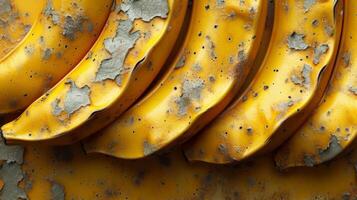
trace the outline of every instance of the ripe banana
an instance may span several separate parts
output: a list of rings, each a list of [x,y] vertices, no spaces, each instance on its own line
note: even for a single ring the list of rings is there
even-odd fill
[[[7,141],[43,141],[53,144],[66,144],[75,142],[97,131],[106,125],[129,107],[144,91],[160,70],[169,54],[179,34],[186,12],[188,0],[172,0],[135,1],[127,0],[123,1],[117,0],[114,9],[108,19],[107,24],[97,42],[86,57],[79,65],[47,93],[37,100],[16,120],[7,124],[2,127],[3,134]]]
[[[320,105],[303,125],[299,129],[291,139],[281,147],[276,156],[276,162],[279,167],[284,168],[299,166],[313,166],[329,160],[338,155],[355,141],[357,126],[357,117],[355,113],[357,110],[356,97],[357,99],[357,67],[355,54],[357,54],[357,31],[355,27],[357,27],[357,17],[355,14],[357,11],[357,5],[356,1],[346,1],[342,40],[338,58],[332,80],[330,82],[329,87]]]
[[[263,31],[267,12],[267,2],[260,0],[235,1],[231,0],[224,1],[194,0],[192,15],[188,34],[180,54],[169,68],[171,69],[162,82],[137,104],[120,117],[115,122],[86,142],[85,146],[86,152],[98,152],[117,157],[133,159],[146,156],[175,143],[184,141],[205,125],[223,109],[232,98],[243,82],[252,65],[261,41]]]
[[[47,0],[46,4],[30,31],[21,43],[10,53],[0,61],[0,114],[5,114],[21,110],[25,108],[29,105],[37,98],[43,94],[57,82],[79,62],[95,41],[103,27],[109,13],[112,1],[108,0],[97,2],[86,0],[75,3],[71,0]]]
[[[273,31],[269,49],[261,68],[244,94],[221,115],[185,146],[185,153],[189,160],[216,163],[228,163],[241,160],[258,153],[264,153],[274,148],[284,140],[292,130],[296,129],[298,125],[302,123],[302,116],[306,116],[321,97],[322,92],[326,86],[332,70],[335,56],[339,41],[342,17],[339,12],[335,19],[334,15],[335,5],[333,0],[323,1],[315,1],[311,5],[302,0],[277,0],[275,4],[275,15]]]
[[[44,0],[29,0],[25,1],[21,0],[1,0],[0,3],[0,59],[9,53],[24,37],[30,29],[32,25],[35,21],[40,13],[44,3]]]

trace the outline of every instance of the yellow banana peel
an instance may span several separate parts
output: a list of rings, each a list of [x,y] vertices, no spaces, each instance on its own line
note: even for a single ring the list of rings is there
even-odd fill
[[[53,88],[37,100],[17,119],[7,124],[2,127],[3,135],[9,142],[20,141],[29,141],[46,142],[50,144],[64,144],[73,143],[101,129],[125,110],[141,95],[159,72],[175,43],[185,16],[188,1],[174,0],[136,1],[123,1],[117,0],[113,10],[101,35],[96,43],[85,58],[65,77]]]
[[[47,0],[45,5],[42,9],[41,15],[38,16],[29,32],[17,47],[0,60],[0,114],[12,113],[24,109],[29,105],[37,98],[43,94],[55,84],[78,63],[87,52],[95,41],[103,27],[109,13],[112,1],[108,0],[97,2],[85,0],[75,3],[71,0]]]
[[[185,149],[185,154],[190,161],[200,161],[223,164],[243,160],[256,154],[265,153],[277,147],[298,126],[319,101],[330,77],[339,43],[341,24],[342,26],[341,2],[337,5],[335,13],[335,1],[331,0],[325,1],[317,1],[311,4],[305,4],[307,1],[297,0],[277,0],[275,4],[275,12],[273,32],[268,51],[260,69],[243,95],[193,139],[188,142]]]
[[[299,166],[313,166],[332,159],[340,154],[355,142],[357,126],[357,116],[355,113],[357,110],[357,106],[356,102],[357,98],[357,69],[355,52],[357,54],[357,31],[355,27],[357,26],[357,17],[355,14],[357,11],[357,2],[353,1],[346,1],[344,23],[343,27],[341,46],[333,75],[325,95],[320,104],[309,117],[308,119],[298,130],[279,150],[275,158],[278,166],[284,168]]]
[[[15,48],[18,43],[22,40],[31,28],[40,13],[44,3],[44,0],[29,0],[25,1],[21,0],[4,0],[0,2],[0,59],[8,54],[11,50]]]
[[[85,143],[85,148],[88,153],[98,152],[117,157],[131,159],[143,157],[186,140],[209,122],[227,105],[244,81],[254,62],[261,40],[265,22],[266,18],[268,2],[259,0],[245,1],[240,2],[231,0],[221,1],[198,0],[193,2],[192,16],[188,33],[180,54],[170,68],[164,79],[150,93],[111,124]]]

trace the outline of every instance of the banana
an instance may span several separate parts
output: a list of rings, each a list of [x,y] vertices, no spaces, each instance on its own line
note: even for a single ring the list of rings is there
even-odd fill
[[[85,141],[85,148],[88,153],[97,152],[121,158],[135,159],[149,155],[159,150],[185,140],[206,124],[224,108],[242,84],[253,62],[260,44],[264,27],[267,10],[267,2],[262,0],[236,1],[231,0],[223,1],[198,0],[193,2],[192,16],[188,33],[180,54],[170,68],[163,81],[138,103],[131,108],[105,129],[99,132],[95,137]]]
[[[9,53],[24,37],[28,32],[40,13],[44,3],[44,0],[30,0],[26,1],[20,0],[1,0],[0,3],[0,59]]]
[[[250,85],[242,96],[208,126],[195,138],[185,145],[185,154],[190,161],[200,161],[223,164],[241,160],[260,153],[266,153],[281,143],[302,121],[303,117],[308,114],[321,98],[322,92],[326,86],[332,70],[335,56],[339,41],[342,17],[340,13],[335,17],[334,0],[322,1],[279,0],[275,2],[275,12],[273,32],[268,51],[260,69]]]
[[[357,49],[356,45],[357,30],[354,29],[357,25],[357,17],[355,14],[357,11],[357,3],[354,1],[346,1],[342,40],[338,58],[333,75],[325,95],[319,107],[315,109],[311,116],[308,119],[299,129],[278,151],[275,158],[277,165],[281,168],[285,168],[297,166],[313,166],[332,159],[350,146],[355,141],[357,126],[357,116],[353,113],[357,111],[356,99],[357,101],[357,68],[356,59]]]
[[[97,38],[104,25],[110,10],[112,0],[106,0],[95,3],[89,0],[80,1],[75,3],[71,0],[47,0],[41,14],[37,18],[32,28],[20,44],[0,61],[0,114],[12,113],[24,109],[56,83],[78,63],[90,48]]]
[[[65,77],[52,89],[37,100],[16,120],[7,124],[2,127],[3,135],[8,142],[23,141],[34,141],[57,145],[73,143],[97,131],[114,119],[131,105],[145,90],[160,70],[174,45],[184,19],[188,2],[187,0],[169,0],[137,1],[127,0],[123,1],[117,0],[113,10],[109,17],[105,28],[96,43],[86,57]]]

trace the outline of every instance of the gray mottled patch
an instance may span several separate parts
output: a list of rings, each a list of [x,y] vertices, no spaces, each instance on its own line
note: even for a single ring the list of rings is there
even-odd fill
[[[237,59],[238,57],[238,62],[241,63],[245,61],[246,59],[246,55],[244,50],[240,50],[238,53]]]
[[[11,2],[10,0],[0,0],[0,15],[1,15],[11,12],[12,9]]]
[[[3,160],[7,162],[7,163],[11,163],[14,162],[18,164],[22,164],[23,163],[23,159],[24,149],[22,146],[14,145],[6,145],[2,136],[0,136],[0,160]]]
[[[334,135],[333,134],[330,138],[329,145],[326,149],[319,149],[319,154],[321,161],[327,161],[333,158],[341,152],[342,152],[342,147],[339,142],[338,138]]]
[[[182,91],[180,97],[177,98],[176,101],[175,101],[178,107],[178,114],[179,116],[183,116],[186,115],[188,106],[190,105],[192,100],[199,100],[201,96],[201,93],[205,85],[203,80],[201,79],[189,80],[185,79],[182,84]]]
[[[312,71],[312,69],[310,65],[304,64],[303,68],[301,73],[304,80],[304,82],[303,82],[305,87],[308,88],[310,86],[311,80],[310,75]]]
[[[30,46],[25,46],[24,50],[26,55],[31,56],[34,52],[35,49],[33,45],[28,45]]]
[[[200,64],[199,63],[195,63],[192,68],[194,70],[192,71],[198,72],[202,70],[202,68]]]
[[[182,68],[185,64],[186,60],[186,56],[184,55],[182,55],[178,61],[175,66],[175,70],[176,69]]]
[[[223,6],[225,4],[225,0],[216,0],[216,5],[219,7]]]
[[[50,18],[51,18],[51,20],[54,25],[58,25],[60,22],[60,16],[55,10],[53,7],[52,0],[47,0],[46,7],[45,5],[44,11],[44,15]]]
[[[355,95],[357,95],[357,87],[350,86],[349,89],[349,91]]]
[[[329,36],[332,37],[334,34],[334,28],[331,26],[327,24],[324,26],[325,33]]]
[[[215,49],[215,45],[214,43],[209,36],[204,37],[206,38],[207,46],[208,46],[207,50],[209,51],[209,54],[212,60],[216,60],[217,59],[217,55]]]
[[[55,99],[51,104],[52,110],[52,114],[56,116],[59,116],[63,111],[63,110],[60,106],[60,99]]]
[[[124,66],[124,62],[127,55],[130,49],[133,48],[140,35],[139,32],[130,33],[132,27],[132,22],[129,20],[119,21],[115,37],[113,38],[109,38],[104,41],[104,46],[107,51],[113,56],[102,61],[99,68],[94,81],[100,82],[98,81],[103,81],[108,79],[117,81],[117,83],[120,83],[122,75],[126,72],[126,68]]]
[[[292,34],[288,36],[288,40],[287,40],[289,48],[295,50],[305,50],[310,47],[306,44],[304,40],[305,36],[304,34],[301,34],[294,32]]]
[[[351,53],[349,52],[345,52],[342,57],[343,60],[346,66],[349,66],[351,61]]]
[[[76,84],[72,81],[71,80],[66,83],[69,84],[70,84],[70,88],[66,95],[64,99],[64,108],[63,110],[69,115],[73,114],[75,112],[81,108],[86,106],[90,105],[90,96],[89,98],[90,92],[90,88],[87,86],[81,87],[83,88],[78,88]]]
[[[313,62],[315,65],[319,64],[321,56],[326,53],[328,53],[326,52],[330,49],[329,48],[328,44],[321,44],[323,45],[319,45],[319,46],[314,48],[314,53]]]
[[[65,198],[65,194],[64,187],[60,184],[54,181],[51,181],[51,200],[64,200]]]
[[[147,22],[151,20],[155,17],[157,17],[166,18],[169,11],[167,0],[123,0],[123,1],[120,6],[121,10],[125,12],[128,16],[130,20],[141,19]]]
[[[74,18],[73,17],[68,15],[68,16],[65,17],[64,25],[63,26],[63,30],[62,34],[67,38],[71,40],[75,40],[76,36],[76,32],[78,32],[82,30],[82,28],[84,21],[83,17],[79,16],[78,16]]]
[[[45,60],[49,60],[52,54],[52,50],[48,48],[43,52],[42,59]]]
[[[311,81],[310,75],[312,70],[311,66],[304,64],[303,68],[300,75],[292,75],[290,79],[295,85],[301,85],[307,88],[309,88]]]
[[[145,140],[143,144],[143,152],[144,156],[150,155],[151,154],[156,151],[155,145],[154,147],[152,144]]]
[[[22,166],[17,163],[12,162],[10,163],[3,163],[0,169],[0,177],[3,182],[4,182],[4,186],[0,192],[0,199],[9,200],[27,199],[27,196],[24,190],[18,186],[19,182],[23,180],[24,177],[23,172],[21,167]]]
[[[304,0],[304,11],[307,12],[311,9],[311,8],[316,2],[316,0]]]
[[[313,167],[316,163],[315,159],[309,155],[304,155],[304,165],[309,167]]]

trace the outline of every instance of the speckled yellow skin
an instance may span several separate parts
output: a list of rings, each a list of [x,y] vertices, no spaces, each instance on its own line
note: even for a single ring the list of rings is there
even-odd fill
[[[275,15],[273,31],[269,49],[259,71],[242,97],[232,104],[222,115],[217,118],[186,145],[185,153],[190,161],[201,161],[213,163],[229,163],[247,158],[257,153],[264,153],[276,147],[300,124],[320,98],[322,92],[326,86],[332,70],[339,42],[342,19],[340,12],[336,12],[336,19],[334,19],[334,4],[332,0],[326,1],[318,1],[307,10],[303,7],[303,0],[277,0],[275,6]],[[315,45],[319,46],[323,44],[328,45],[328,50],[322,54],[318,62],[313,63]],[[302,48],[292,45],[290,37],[295,37],[294,33],[303,35],[301,43],[310,46]],[[327,27],[331,27],[332,33],[327,32]],[[318,20],[317,24],[312,21]],[[295,78],[299,77],[300,82]]]
[[[51,189],[51,180],[63,186],[65,199],[95,199],[99,200],[124,199],[134,200],[138,199],[153,200],[177,200],[204,199],[211,200],[230,199],[289,200],[322,199],[333,199],[340,200],[344,195],[352,199],[356,197],[356,172],[353,165],[357,162],[357,152],[342,158],[336,159],[328,165],[322,165],[315,168],[308,168],[294,169],[287,172],[281,172],[276,169],[270,155],[255,159],[247,163],[242,163],[237,166],[217,166],[200,163],[188,163],[179,149],[166,155],[154,156],[144,159],[133,161],[115,159],[99,155],[85,155],[79,145],[57,148],[36,146],[26,146],[25,163],[22,168],[27,175],[23,182],[28,186],[26,191],[30,199],[41,200],[48,200],[53,196]]]
[[[357,31],[355,27],[357,27],[357,3],[354,1],[346,1],[343,34],[341,46],[339,50],[339,54],[332,80],[330,81],[328,89],[320,105],[309,117],[309,118],[299,129],[281,148],[277,153],[276,157],[276,161],[279,166],[283,168],[298,166],[307,166],[316,165],[334,158],[349,146],[355,140],[357,128],[357,117],[356,113],[357,109],[357,93],[352,92],[357,85]],[[334,136],[336,140],[332,139]]]
[[[30,0],[26,1],[20,0],[11,0],[11,11],[9,12],[0,13],[0,20],[5,21],[5,25],[0,25],[0,60],[5,56],[13,49],[14,49],[18,44],[25,36],[37,18],[43,8],[44,0]]]
[[[118,22],[127,19],[127,15],[122,12],[114,11],[110,14],[108,21],[103,31],[98,40],[89,53],[74,70],[46,94],[41,97],[36,101],[16,120],[7,124],[2,127],[3,134],[8,142],[25,141],[46,142],[46,144],[66,144],[73,143],[99,130],[106,125],[131,105],[144,91],[155,77],[163,65],[171,50],[174,45],[184,19],[188,1],[168,0],[169,12],[167,18],[156,17],[147,22],[140,19],[136,19],[133,26],[132,33],[139,31],[140,36],[135,45],[127,54],[125,60],[126,73],[123,74],[120,86],[114,80],[95,81],[96,74],[102,61],[108,58],[109,54],[104,46],[104,41],[108,38],[113,38],[116,34]],[[89,98],[91,103],[87,106],[83,106],[69,116],[65,112],[58,116],[54,115],[54,107],[53,102],[60,99],[62,105],[70,87],[68,80],[73,81],[79,88],[88,87],[90,90]],[[121,1],[117,0],[116,5],[120,5]]]
[[[15,49],[0,61],[0,114],[6,114],[24,109],[29,105],[37,98],[43,94],[62,78],[66,74],[81,60],[96,40],[104,25],[111,7],[111,0],[106,0],[99,3],[95,3],[89,0],[78,1],[75,5],[72,0],[51,0],[53,8],[57,14],[56,17],[45,16],[45,6],[42,6],[42,12],[36,20],[29,33],[19,45]],[[82,31],[75,31],[75,38],[72,40],[64,35],[64,29],[66,18],[70,16],[75,19],[80,14],[83,18]],[[46,50],[52,53],[45,55]],[[57,22],[57,26],[53,21],[53,17]]]
[[[221,4],[214,1],[198,0],[193,2],[192,16],[186,39],[180,54],[170,67],[171,71],[166,75],[165,79],[142,100],[131,108],[105,129],[99,132],[94,139],[85,142],[86,152],[98,152],[121,158],[133,159],[143,157],[176,143],[183,142],[213,119],[228,103],[242,84],[252,66],[260,44],[266,17],[268,3],[264,1],[245,1],[241,3],[234,1],[225,1]]]

